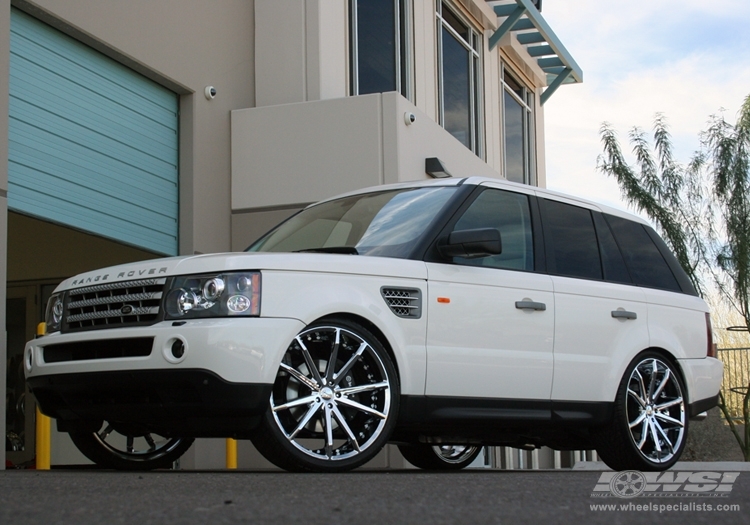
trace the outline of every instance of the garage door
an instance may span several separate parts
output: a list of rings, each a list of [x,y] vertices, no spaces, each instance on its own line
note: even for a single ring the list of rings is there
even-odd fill
[[[9,180],[8,203],[10,209],[93,233],[163,254],[177,254],[178,238],[178,95],[77,41],[16,9],[12,9],[9,119]]]

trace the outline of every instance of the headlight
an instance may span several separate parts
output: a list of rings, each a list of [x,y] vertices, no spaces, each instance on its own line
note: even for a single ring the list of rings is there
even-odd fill
[[[62,322],[64,309],[63,300],[63,293],[58,294],[53,294],[48,301],[45,316],[46,328],[46,332],[49,333],[60,331]]]
[[[176,277],[167,295],[165,307],[167,319],[203,318],[211,317],[240,316],[258,316],[260,312],[260,290],[261,276],[260,272],[244,272],[220,274]]]

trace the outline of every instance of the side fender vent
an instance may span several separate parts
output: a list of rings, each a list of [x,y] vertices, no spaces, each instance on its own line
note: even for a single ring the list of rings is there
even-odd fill
[[[404,288],[382,287],[381,294],[391,310],[397,316],[403,318],[419,319],[421,317],[422,295],[421,290],[412,288]]]

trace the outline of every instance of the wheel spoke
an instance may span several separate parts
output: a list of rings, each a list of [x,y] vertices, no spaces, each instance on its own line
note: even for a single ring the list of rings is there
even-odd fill
[[[342,397],[337,399],[337,403],[343,404],[361,411],[369,414],[374,415],[382,419],[386,419],[387,415],[367,406],[350,399],[342,396]]]
[[[671,423],[680,427],[684,427],[684,423],[665,414],[660,412],[658,412],[654,414],[655,417],[662,420],[663,421]]]
[[[647,417],[645,412],[640,414],[639,415],[634,421],[629,424],[629,428],[633,428],[642,423],[646,418]]]
[[[657,452],[661,452],[661,446],[660,446],[655,424],[652,419],[648,419],[648,421],[651,437],[655,447],[656,447]]]
[[[644,380],[638,368],[637,367],[634,371],[635,374],[637,374],[637,379],[640,387],[641,393],[640,397],[645,400],[647,401],[647,394],[645,386]]]
[[[303,418],[299,422],[297,426],[293,432],[287,436],[291,442],[297,435],[308,423],[313,416],[318,410],[323,403],[319,401],[315,401]]]
[[[655,392],[653,397],[654,401],[661,393],[668,382],[671,378],[671,373],[670,369],[667,368],[662,379]]]
[[[348,436],[355,450],[359,452],[360,450],[359,444],[355,436],[344,417],[336,405],[334,405],[332,409],[334,415],[340,426]]]
[[[275,406],[271,408],[275,412],[288,409],[302,405],[308,405],[316,400],[319,397],[316,395],[311,395],[309,396],[301,397],[294,400],[281,405]]]
[[[644,399],[642,399],[640,395],[636,392],[631,389],[628,389],[628,394],[635,399],[642,408],[645,408],[647,403]]]
[[[682,397],[678,397],[673,400],[668,401],[662,404],[656,405],[654,407],[655,409],[660,411],[673,406],[677,405],[682,404],[683,400]]]
[[[126,448],[127,452],[132,454],[134,451],[134,436],[130,435],[128,435],[126,441]]]
[[[367,392],[387,388],[391,385],[386,381],[377,383],[373,383],[340,389],[337,389],[336,392],[348,396],[364,392]]]
[[[296,338],[297,343],[300,345],[301,351],[308,368],[313,376],[313,378],[317,383],[319,385],[323,385],[324,382],[321,376],[318,368],[314,362],[307,348],[304,344],[300,336]]]
[[[333,437],[332,418],[331,409],[328,404],[325,407],[325,415],[326,444],[325,446],[326,454],[330,459],[333,455]]]
[[[336,363],[338,358],[338,353],[340,345],[340,338],[341,330],[336,327],[335,333],[335,337],[334,342],[329,361],[327,365],[325,375],[326,383],[332,383],[334,376]]]
[[[648,435],[649,427],[648,421],[645,417],[643,423],[643,425],[641,431],[641,437],[638,443],[637,444],[637,448],[641,451],[647,439]]]
[[[649,401],[653,401],[654,397],[653,393],[656,382],[658,371],[657,363],[656,359],[652,359],[652,372],[649,384],[647,396]]]
[[[654,419],[653,424],[654,426],[658,432],[662,436],[668,447],[670,452],[674,452],[674,448],[672,443],[670,439],[667,437],[666,433],[660,425]],[[660,447],[658,450],[661,451]]]
[[[156,448],[156,444],[151,434],[147,433],[144,437],[149,446],[149,451],[154,451]]]
[[[99,438],[104,442],[109,435],[113,430],[114,430],[112,425],[108,424],[105,429],[98,434]]]
[[[313,391],[317,391],[319,389],[319,385],[309,378],[297,370],[290,366],[282,362],[281,367],[296,379],[303,384]]]
[[[357,350],[342,368],[339,372],[333,374],[333,383],[336,384],[349,372],[359,358],[364,352],[367,347],[369,346],[366,342],[362,342]]]

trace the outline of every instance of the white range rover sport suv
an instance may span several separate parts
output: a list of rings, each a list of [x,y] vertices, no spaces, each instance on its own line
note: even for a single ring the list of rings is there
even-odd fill
[[[92,462],[111,469],[167,468],[199,437],[249,438],[266,458],[284,470],[343,472],[366,463],[387,443],[395,443],[408,461],[424,469],[458,469],[470,464],[484,445],[570,450],[594,448],[612,469],[665,470],[677,461],[685,447],[689,421],[717,404],[723,366],[715,357],[708,310],[668,247],[643,220],[619,211],[540,189],[491,179],[466,178],[368,188],[312,205],[285,221],[242,252],[169,258],[97,270],[70,278],[59,285],[47,306],[46,335],[28,343],[25,352],[26,378],[41,408]]]

